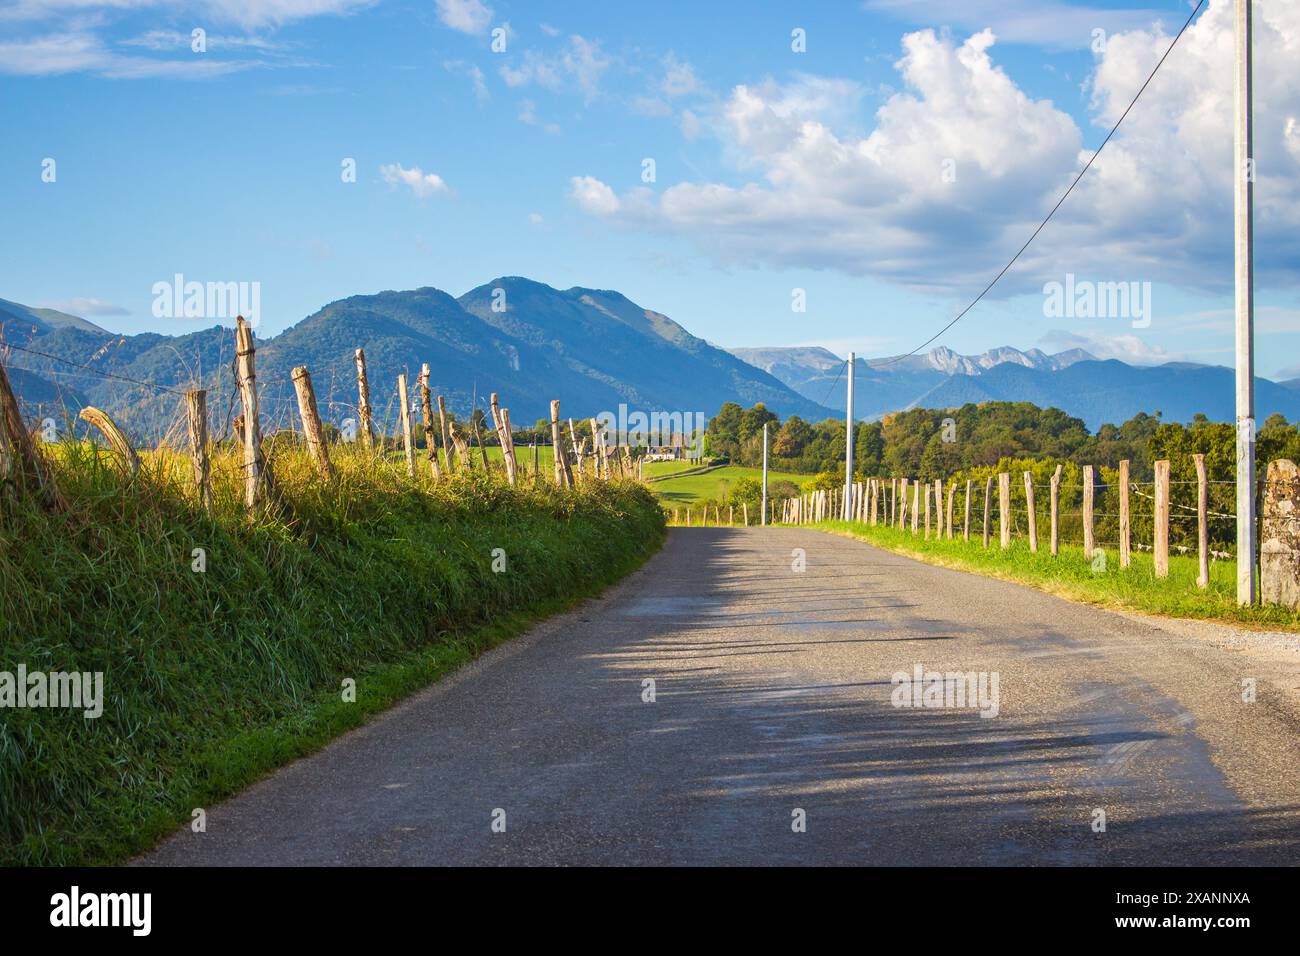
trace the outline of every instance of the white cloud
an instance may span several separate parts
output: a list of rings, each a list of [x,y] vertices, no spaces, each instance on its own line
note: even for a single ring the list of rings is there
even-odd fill
[[[1087,333],[1079,333],[1056,329],[1048,332],[1040,341],[1040,345],[1046,350],[1054,352],[1080,348],[1100,359],[1116,359],[1133,365],[1153,365],[1176,361],[1183,357],[1179,354],[1167,352],[1163,347],[1151,344],[1132,334],[1109,336]]]
[[[66,32],[34,37],[22,40],[0,41],[0,74],[31,76],[48,76],[87,71],[110,79],[140,79],[151,78],[200,79],[224,75],[262,65],[260,61],[252,60],[235,61],[190,56],[183,59],[167,60],[121,55],[107,48],[97,36],[85,32]]]
[[[918,289],[967,296],[984,286],[1026,240],[1092,153],[1075,121],[1050,101],[1029,96],[993,59],[994,35],[986,29],[962,40],[926,29],[904,36],[900,86],[870,118],[863,116],[864,87],[848,79],[804,76],[736,87],[720,107],[708,111],[707,126],[718,135],[735,175],[728,180],[678,182],[657,195],[638,188],[618,197],[592,177],[581,177],[585,197],[607,190],[613,198],[583,207],[618,224],[690,238],[717,263],[832,269],[852,275],[875,275]],[[1204,289],[1226,289],[1231,285],[1232,0],[1212,0],[1072,196],[993,294],[1038,291],[1044,278],[1072,272],[1097,278],[1166,282]],[[1300,254],[1300,72],[1290,67],[1300,46],[1300,4],[1256,0],[1257,274],[1262,282],[1296,283]],[[1108,129],[1170,42],[1170,35],[1154,27],[1110,35],[1091,87],[1091,112],[1099,129]],[[696,112],[681,117],[684,136],[698,136],[705,122]]]
[[[89,315],[100,316],[121,316],[130,314],[128,310],[121,306],[91,297],[77,297],[57,302],[43,302],[38,304],[37,308],[46,308],[82,317]]]
[[[528,49],[519,65],[504,64],[500,70],[503,80],[512,88],[536,85],[554,92],[563,92],[572,88],[581,93],[588,102],[598,96],[601,77],[613,62],[602,50],[599,43],[577,35],[571,35],[566,48],[558,54],[549,55]]]
[[[380,166],[380,172],[385,182],[391,185],[402,185],[408,187],[418,198],[423,199],[448,191],[446,184],[440,176],[431,172],[426,174],[418,166],[407,170],[399,163]]]
[[[670,98],[676,98],[696,93],[701,89],[701,85],[694,72],[693,68],[689,63],[678,60],[674,54],[670,52],[663,59],[665,74],[660,86],[663,93]]]
[[[620,201],[609,186],[590,176],[572,177],[570,195],[583,211],[606,218],[615,214],[620,210]]]
[[[484,102],[490,99],[490,94],[486,85],[485,76],[481,68],[474,64],[458,60],[445,61],[443,65],[448,72],[464,75],[471,80],[476,98],[479,102]]]
[[[482,34],[493,20],[493,11],[479,0],[434,0],[438,18],[443,24],[451,29],[470,34]]]
[[[544,224],[544,218],[539,213],[533,212],[528,215],[528,221],[535,226],[540,226]]]

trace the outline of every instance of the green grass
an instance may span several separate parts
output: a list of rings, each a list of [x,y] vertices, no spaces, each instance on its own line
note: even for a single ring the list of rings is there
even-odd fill
[[[699,475],[691,475],[659,481],[650,485],[651,490],[662,499],[666,508],[689,506],[706,500],[719,501],[725,500],[729,489],[741,478],[751,478],[762,481],[762,468],[727,466]],[[810,480],[815,476],[769,471],[769,483],[785,480],[799,484]]]
[[[656,461],[654,462],[646,462],[644,466],[644,477],[648,479],[698,469],[704,466],[697,462],[681,461]]]
[[[338,478],[330,484],[314,479],[300,451],[280,449],[271,457],[292,512],[249,519],[238,504],[238,467],[229,454],[216,457],[215,513],[208,517],[191,501],[183,458],[151,453],[133,483],[87,445],[56,446],[56,474],[72,505],[65,515],[41,513],[7,487],[0,490],[0,671],[98,671],[104,674],[104,714],[91,721],[69,709],[0,710],[0,865],[118,862],[271,769],[313,749],[516,632],[537,618],[596,592],[645,560],[663,540],[664,516],[646,488],[634,482],[588,483],[574,491],[516,486],[475,474],[411,482],[401,466],[351,450],[335,450]],[[193,548],[206,549],[206,573],[191,570]],[[356,680],[356,703],[342,701],[343,679]],[[491,570],[495,547],[506,552],[505,573]]]
[[[1196,586],[1198,563],[1194,556],[1170,555],[1168,578],[1156,578],[1151,553],[1133,551],[1130,568],[1120,568],[1117,545],[1098,544],[1105,555],[1104,570],[1094,570],[1094,562],[1086,559],[1082,546],[1062,544],[1059,557],[1051,557],[1045,535],[1040,541],[1038,553],[1032,553],[1025,538],[1013,538],[1010,549],[1002,550],[995,532],[987,550],[982,545],[982,535],[972,530],[971,542],[963,541],[959,530],[954,540],[925,539],[923,529],[914,534],[890,526],[828,521],[812,526],[864,540],[872,544],[935,564],[1031,585],[1047,592],[1085,603],[1173,617],[1212,619],[1253,626],[1300,630],[1300,613],[1277,607],[1238,608],[1235,598],[1235,562],[1211,561],[1209,587],[1203,591]]]

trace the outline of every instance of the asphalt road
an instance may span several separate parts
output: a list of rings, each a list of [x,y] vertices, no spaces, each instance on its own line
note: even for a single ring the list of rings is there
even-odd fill
[[[1016,585],[925,565],[850,540],[805,529],[675,529],[662,553],[606,595],[497,649],[463,671],[208,812],[207,833],[180,832],[138,862],[163,865],[852,864],[1297,864],[1300,853],[1300,641],[1213,626],[1169,625],[1077,605]],[[892,675],[925,671],[998,674],[998,714],[985,717],[974,707],[895,707]],[[1256,679],[1256,702],[1241,700],[1245,678]],[[806,570],[795,570],[795,548],[806,552]]]

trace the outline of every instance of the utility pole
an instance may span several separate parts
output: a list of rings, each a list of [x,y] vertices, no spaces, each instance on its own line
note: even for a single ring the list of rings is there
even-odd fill
[[[762,526],[767,526],[768,476],[768,431],[769,423],[765,422],[763,426],[763,461],[762,484],[761,521]]]
[[[1252,42],[1252,0],[1235,0],[1235,150],[1234,187],[1236,411],[1237,598],[1239,605],[1252,605],[1256,602],[1255,561],[1257,549],[1255,513],[1255,421],[1253,369],[1253,189],[1255,174],[1253,163]]]
[[[846,469],[845,492],[843,497],[842,520],[850,521],[852,516],[854,445],[854,382],[855,352],[850,352],[847,361],[847,401],[846,424]]]

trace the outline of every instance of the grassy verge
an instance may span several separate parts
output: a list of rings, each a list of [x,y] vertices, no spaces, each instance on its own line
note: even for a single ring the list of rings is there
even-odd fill
[[[1203,590],[1196,586],[1197,558],[1171,554],[1169,577],[1156,578],[1151,554],[1134,551],[1130,568],[1120,568],[1117,549],[1101,545],[1105,560],[1086,560],[1082,547],[1062,544],[1059,557],[1052,558],[1044,539],[1037,553],[1031,552],[1025,539],[1013,539],[1010,549],[1000,549],[995,535],[988,549],[983,548],[981,536],[973,533],[971,541],[925,539],[922,532],[899,531],[897,527],[828,521],[815,526],[827,531],[862,539],[880,547],[935,564],[1026,584],[1057,595],[1088,604],[1175,617],[1219,620],[1240,625],[1300,631],[1300,614],[1280,607],[1238,607],[1235,598],[1235,563],[1211,561],[1209,587]]]
[[[149,455],[142,473],[131,482],[87,446],[60,446],[55,470],[73,505],[67,515],[44,515],[0,489],[0,672],[103,672],[103,715],[87,720],[79,709],[0,709],[0,864],[106,863],[121,860],[269,770],[313,749],[537,620],[601,589],[645,560],[662,541],[664,518],[653,497],[636,482],[592,483],[573,492],[509,485],[480,474],[411,482],[398,467],[355,451],[335,454],[339,475],[331,485],[314,479],[298,451],[273,454],[276,476],[293,511],[251,521],[238,506],[238,469],[234,460],[217,460],[216,507],[211,518],[195,507],[182,478],[186,462],[169,455]],[[355,680],[355,702],[344,701],[344,680]],[[202,549],[206,570],[195,571],[195,549]]]

